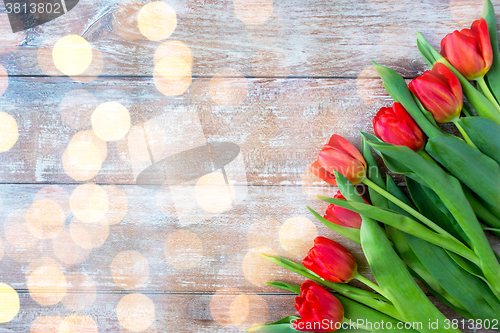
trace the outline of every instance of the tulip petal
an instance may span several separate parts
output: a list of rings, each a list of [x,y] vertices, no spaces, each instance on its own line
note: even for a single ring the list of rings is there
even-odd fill
[[[353,144],[341,136],[334,134],[330,139],[328,145],[339,149],[342,150],[348,154],[353,158],[362,162],[362,164],[366,166],[366,163],[363,156],[362,155]]]

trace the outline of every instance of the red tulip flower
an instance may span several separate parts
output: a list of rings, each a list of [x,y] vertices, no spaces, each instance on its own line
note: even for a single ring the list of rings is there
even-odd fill
[[[484,18],[473,22],[470,29],[464,29],[459,32],[457,30],[452,33],[447,35],[441,42],[441,55],[447,59],[453,66],[469,80],[474,80],[484,76],[491,67],[493,60],[493,54],[488,29],[487,23]]]
[[[327,332],[332,332],[338,329],[343,320],[344,314],[344,310],[340,301],[328,291],[312,281],[305,281],[300,288],[301,296],[295,298],[295,306],[301,318],[293,322],[293,328],[300,331]]]
[[[463,103],[463,99],[462,88],[458,79],[454,73],[443,64],[437,62],[431,70],[427,71],[421,76],[411,81],[408,87],[418,99],[426,110],[430,112],[438,123],[443,123],[450,122],[458,118],[462,109]]]
[[[333,135],[321,151],[318,156],[318,160],[311,165],[311,170],[314,174],[330,184],[337,184],[333,173],[334,169],[346,177],[355,185],[361,182],[366,176],[366,162],[361,154],[349,141],[338,135]]]
[[[308,255],[303,260],[303,265],[307,268],[326,280],[338,283],[347,283],[354,278],[357,272],[357,265],[354,256],[346,249],[341,245],[334,241],[323,237],[317,237],[314,241],[315,244],[313,248],[309,250]]]
[[[337,206],[331,203],[326,210],[324,218],[333,223],[342,226],[353,228],[360,229],[362,221],[360,214],[354,212],[342,207]],[[346,200],[346,199],[339,190],[334,197],[334,199],[341,199]]]
[[[419,151],[423,149],[426,141],[425,135],[417,124],[400,103],[394,103],[392,108],[390,107],[385,107],[381,108],[372,120],[376,136],[386,143],[402,146],[406,146],[415,151]]]

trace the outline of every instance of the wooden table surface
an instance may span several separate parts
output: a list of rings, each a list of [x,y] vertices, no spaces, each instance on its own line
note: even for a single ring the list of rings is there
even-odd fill
[[[316,194],[333,195],[337,189],[319,181],[307,170],[324,143],[336,132],[360,146],[359,130],[372,132],[371,119],[380,107],[392,104],[370,64],[372,60],[392,67],[410,80],[428,68],[416,49],[415,31],[420,31],[436,48],[447,33],[467,27],[482,14],[482,0],[362,0],[193,0],[154,2],[144,1],[80,0],[76,7],[55,20],[25,31],[12,33],[4,6],[0,6],[0,201],[0,282],[16,290],[20,300],[19,313],[11,305],[1,317],[16,316],[0,326],[0,332],[128,332],[239,332],[251,326],[295,314],[293,296],[264,285],[264,281],[277,280],[300,283],[303,279],[267,263],[258,253],[278,254],[300,262],[318,234],[336,239],[355,254],[361,273],[371,277],[360,247],[334,234],[314,219],[305,205],[322,212],[327,205],[314,198]],[[454,318],[449,309],[436,302],[446,314]],[[493,1],[499,14],[500,1]]]

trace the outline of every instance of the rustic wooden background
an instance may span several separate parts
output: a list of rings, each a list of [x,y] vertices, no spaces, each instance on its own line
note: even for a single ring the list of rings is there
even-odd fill
[[[81,0],[73,10],[49,23],[13,35],[2,3],[0,7],[0,119],[18,126],[0,125],[0,249],[0,280],[19,294],[21,308],[13,319],[0,325],[0,332],[56,332],[58,327],[65,327],[65,332],[239,332],[248,327],[294,314],[293,296],[265,286],[263,282],[277,279],[299,283],[303,280],[264,261],[259,252],[279,254],[300,261],[318,234],[336,239],[355,254],[362,274],[370,275],[359,247],[327,230],[308,213],[306,204],[321,212],[326,206],[315,198],[316,193],[333,195],[337,189],[315,179],[307,169],[325,142],[336,132],[360,146],[359,130],[372,132],[371,119],[380,107],[392,104],[370,64],[372,60],[392,67],[410,80],[427,69],[415,46],[415,30],[420,31],[436,48],[447,33],[466,27],[482,14],[482,0],[361,0],[201,0],[165,1],[173,10],[178,23],[170,37],[163,34],[172,22],[161,16],[163,4],[153,4],[149,22],[140,19],[139,11],[150,1]],[[204,162],[188,156],[186,150],[219,142],[228,142],[237,145],[222,172],[203,173]],[[65,75],[60,69],[82,66],[85,56],[53,58],[55,42],[68,35],[81,35],[92,49],[91,63],[82,74]],[[182,180],[145,177],[160,186],[136,186],[137,176],[167,158]],[[108,102],[118,102],[128,110],[131,121],[108,122],[103,117],[90,121],[95,109]],[[451,311],[439,303],[438,307],[453,318]],[[500,1],[494,3],[500,14]]]

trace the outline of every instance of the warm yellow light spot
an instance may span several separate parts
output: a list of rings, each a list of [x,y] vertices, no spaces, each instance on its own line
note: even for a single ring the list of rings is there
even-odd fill
[[[0,283],[0,323],[5,323],[11,321],[18,313],[20,309],[20,304],[19,297],[17,293],[13,288],[8,285],[4,283]]]
[[[249,313],[249,300],[247,296],[243,294],[236,297],[231,304],[229,309],[231,321],[232,321],[233,325],[237,326],[242,324],[247,317]]]
[[[139,332],[145,330],[151,326],[155,319],[155,308],[153,302],[147,297],[145,295],[136,293],[137,294],[130,294],[123,297],[118,304],[116,310],[119,323],[127,330],[133,332]]]
[[[95,134],[103,140],[106,141],[117,141],[124,137],[130,129],[131,123],[130,115],[128,109],[118,102],[107,102],[99,105],[94,111],[91,118],[92,128]]]
[[[76,141],[72,140],[63,154],[63,166],[67,175],[78,181],[87,181],[95,177],[100,170],[103,160],[99,149],[91,142]]]
[[[108,195],[109,204],[109,208],[107,214],[103,219],[99,221],[100,224],[113,225],[120,223],[126,215],[128,211],[128,202],[127,197],[124,192],[115,186],[112,185],[108,186],[103,186]]]
[[[195,191],[196,201],[201,208],[211,213],[220,213],[230,208],[233,202],[234,196],[234,188],[232,184],[227,184],[221,171],[216,171],[200,177],[196,183]]]
[[[104,65],[104,62],[102,54],[98,49],[92,49],[92,61],[85,71],[78,76],[71,76],[72,79],[78,82],[87,83],[94,81],[101,73]]]
[[[252,72],[254,76],[261,77],[269,77],[278,76],[285,77],[289,76],[291,71],[289,58],[285,50],[278,48],[266,48],[258,51],[252,58]]]
[[[168,57],[159,61],[158,66],[157,64],[155,71],[161,76],[173,80],[180,79],[186,76],[191,76],[191,68],[189,64],[181,58],[177,57]]]
[[[274,218],[268,217],[270,218],[264,218],[254,222],[251,224],[247,232],[247,242],[249,248],[254,248],[262,246],[267,246],[273,248],[279,248],[279,230],[282,224]]]
[[[106,143],[98,137],[91,131],[83,131],[74,135],[63,154],[62,158],[64,170],[68,176],[78,181],[87,181],[95,177],[99,172],[103,162],[107,156],[107,148]]]
[[[26,210],[17,210],[11,213],[10,213],[4,223],[5,237],[7,242],[9,243],[17,249],[28,249],[33,247],[37,244],[38,240],[29,230],[27,225],[25,221],[26,217]]]
[[[8,87],[8,73],[6,69],[2,66],[0,64],[0,95],[1,95],[5,92]]]
[[[43,266],[35,269],[27,278],[27,285],[31,296],[35,301],[45,306],[58,304],[66,294],[67,288],[65,276],[59,268],[52,266]]]
[[[214,103],[222,107],[235,107],[241,104],[246,99],[248,91],[248,84],[246,78],[239,72],[232,70],[224,70],[215,74],[209,82],[209,90],[210,96]]]
[[[301,258],[306,256],[308,251],[314,246],[314,240],[317,236],[317,226],[307,218],[302,216],[291,218],[285,221],[281,227],[279,233],[279,237],[280,243],[283,249],[290,254],[301,257]]]
[[[0,153],[5,152],[11,149],[18,140],[18,128],[16,120],[8,114],[4,112],[0,112]]]
[[[231,320],[233,325],[236,326],[242,330],[246,330],[248,328],[263,324],[267,322],[268,314],[268,308],[267,303],[261,296],[254,294],[243,294],[236,297],[231,304],[229,311]]]
[[[97,325],[94,320],[90,317],[86,315],[71,315],[64,318],[59,326],[58,333],[98,333],[98,329]]]
[[[227,289],[218,290],[211,298],[209,306],[212,318],[219,324],[224,326],[228,326],[232,325],[230,310],[231,306],[236,298],[243,295],[238,289],[234,288],[225,288]]]
[[[193,58],[192,53],[190,48],[184,43],[180,41],[176,40],[172,40],[161,43],[156,50],[154,54],[154,62],[156,66],[164,59],[171,57],[178,58],[185,62],[187,64],[188,68],[192,68]]]
[[[70,206],[73,213],[76,218],[85,223],[90,223],[97,222],[103,218],[104,218],[109,208],[108,196],[105,190],[101,187],[95,184],[84,184],[78,186],[71,195],[70,200]]]
[[[40,189],[34,197],[33,201],[46,200],[50,200],[57,203],[62,209],[64,213],[64,218],[66,219],[70,212],[69,203],[69,193],[59,186],[55,185],[48,185],[50,186],[45,186]]]
[[[162,93],[168,96],[177,96],[183,94],[189,87],[192,81],[191,74],[191,66],[184,60],[178,57],[168,57],[159,61],[153,73],[153,77],[156,88]]]
[[[258,286],[264,286],[266,282],[276,280],[275,274],[278,272],[278,267],[274,264],[262,257],[261,253],[268,255],[276,256],[277,254],[275,251],[268,247],[258,247],[249,250],[242,260],[242,267],[243,273],[246,279],[251,283]]]
[[[41,267],[48,266],[54,267],[61,271],[63,270],[63,268],[59,263],[59,262],[54,259],[50,257],[39,257],[39,258],[32,260],[29,264],[26,269],[25,275],[27,277],[37,269]]]
[[[112,22],[112,26],[114,31],[121,37],[126,40],[134,40],[138,39],[142,37],[138,27],[137,20],[138,14],[143,5],[141,3],[133,1],[122,3],[113,11]]]
[[[31,327],[30,333],[58,333],[59,331],[59,327],[62,321],[62,318],[58,316],[38,316],[34,321]]]
[[[273,0],[233,0],[233,4],[235,13],[238,18],[246,24],[252,25],[259,24],[263,24],[270,17],[273,12]]]
[[[64,37],[63,37],[56,42],[52,51],[53,60],[56,68],[66,75],[78,75],[83,73],[92,62],[92,47],[85,39],[77,35],[69,35]]]
[[[177,19],[175,11],[173,8],[164,2],[160,1],[157,1],[146,4],[140,11],[138,15],[138,21],[139,31],[147,38],[154,41],[159,41],[168,38],[174,31],[177,25]]]
[[[149,264],[147,259],[141,254],[135,251],[125,251],[117,254],[110,266],[111,274],[115,283],[125,289],[135,289],[142,285],[147,281],[149,274]]]
[[[74,242],[69,232],[64,230],[54,239],[52,244],[54,253],[59,260],[68,266],[81,263],[85,260],[90,253],[90,250],[81,247]]]
[[[64,306],[70,310],[75,311],[82,311],[86,309],[91,306],[94,302],[96,298],[96,286],[93,280],[87,274],[79,272],[75,272],[66,274],[66,278],[68,285],[68,291],[65,297],[60,301]]]
[[[65,219],[65,215],[61,206],[57,202],[50,200],[44,199],[34,201],[30,208],[26,211],[26,221],[28,228],[32,234],[41,239],[51,239],[56,237],[63,229]]]
[[[109,228],[108,224],[104,223],[83,223],[75,219],[73,219],[70,224],[70,234],[72,239],[76,244],[84,249],[90,250],[102,246],[107,239],[109,235]]]
[[[195,234],[186,230],[181,230],[173,233],[168,237],[164,245],[164,251],[166,259],[171,265],[177,269],[191,269],[197,266],[201,260],[203,255],[203,244],[199,237]]]

